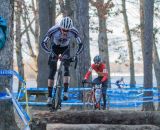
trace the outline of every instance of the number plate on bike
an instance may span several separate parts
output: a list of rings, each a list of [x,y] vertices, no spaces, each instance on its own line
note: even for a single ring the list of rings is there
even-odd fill
[[[100,89],[102,86],[102,84],[95,84],[94,88],[96,89]]]

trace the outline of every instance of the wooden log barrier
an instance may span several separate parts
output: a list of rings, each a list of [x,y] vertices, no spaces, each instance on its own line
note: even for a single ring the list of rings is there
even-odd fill
[[[132,125],[154,125],[158,127],[160,127],[160,113],[156,111],[133,111],[109,111],[89,110],[87,111],[66,111],[50,112],[38,113],[34,114],[31,125],[33,128],[33,126],[38,128],[38,126],[42,125],[46,128],[47,124],[57,123],[72,124],[107,124]],[[41,130],[40,127],[39,130]]]
[[[55,124],[48,124],[47,126],[47,130],[159,130],[160,128],[156,126],[150,125],[118,125],[102,124],[67,124],[57,123]]]

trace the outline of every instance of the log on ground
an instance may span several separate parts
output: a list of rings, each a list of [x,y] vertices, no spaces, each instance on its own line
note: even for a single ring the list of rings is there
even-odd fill
[[[47,130],[159,130],[160,128],[158,126],[148,125],[115,125],[99,124],[65,124],[57,123],[55,124],[48,124],[47,126]]]
[[[131,125],[140,125],[145,124],[154,125],[159,127],[160,125],[160,113],[155,111],[146,111],[148,112],[142,111],[106,111],[90,110],[88,111],[66,111],[50,112],[38,113],[34,114],[31,125],[35,126],[42,125],[40,126],[45,125],[44,127],[46,127],[46,124],[50,123],[55,123],[74,124],[112,124]]]

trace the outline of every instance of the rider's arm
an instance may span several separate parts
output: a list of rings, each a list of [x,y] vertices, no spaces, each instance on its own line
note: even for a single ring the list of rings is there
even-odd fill
[[[103,65],[103,77],[101,81],[102,82],[106,81],[108,78],[108,72],[106,68],[106,65]]]
[[[81,42],[78,46],[78,48],[76,54],[77,55],[78,55],[83,51],[83,47],[84,48],[82,43]]]
[[[47,45],[49,40],[51,39],[52,35],[53,34],[58,30],[58,26],[53,26],[53,27],[49,29],[47,33],[46,33],[44,38],[43,39],[41,43],[41,45],[45,52],[50,53],[51,51],[50,47],[49,49]]]
[[[77,29],[73,27],[71,30],[71,31],[73,34],[76,40],[78,45],[78,49],[77,50],[76,55],[78,55],[82,52],[84,47],[83,46],[83,45],[79,36],[79,33]]]
[[[46,51],[44,52],[50,53],[50,50],[47,45],[50,38],[47,36],[46,35],[44,39],[41,43],[41,47],[44,48],[42,49]]]
[[[93,69],[92,66],[91,66],[85,76],[84,79],[88,80],[91,74]]]
[[[119,80],[118,80],[114,83],[119,84]]]

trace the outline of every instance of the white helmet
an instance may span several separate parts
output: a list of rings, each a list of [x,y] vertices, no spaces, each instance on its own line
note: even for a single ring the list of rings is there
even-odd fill
[[[65,17],[61,20],[60,25],[60,27],[67,30],[71,29],[73,27],[73,23],[71,18],[67,17]]]

